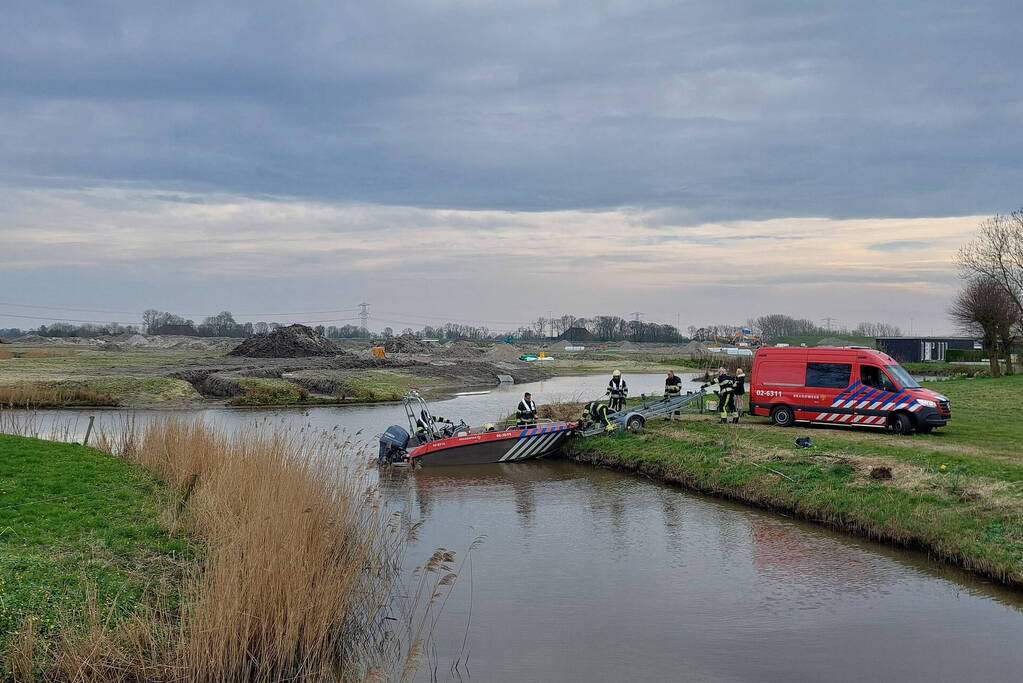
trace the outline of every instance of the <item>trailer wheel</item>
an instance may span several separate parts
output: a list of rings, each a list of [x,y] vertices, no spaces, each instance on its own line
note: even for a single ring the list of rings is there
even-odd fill
[[[901,435],[910,435],[914,431],[912,422],[906,413],[897,413],[889,417],[888,423],[888,427],[893,433]]]
[[[626,423],[627,430],[633,432],[639,432],[645,427],[645,419],[640,415],[634,415],[629,417]]]
[[[771,413],[771,417],[774,425],[782,427],[788,427],[794,425],[794,415],[793,411],[790,407],[783,405],[774,408]]]

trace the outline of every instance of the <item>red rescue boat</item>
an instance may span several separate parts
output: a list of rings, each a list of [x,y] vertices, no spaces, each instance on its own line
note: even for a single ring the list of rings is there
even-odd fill
[[[506,427],[501,428],[490,425],[471,427],[462,422],[458,424],[440,423],[434,419],[424,399],[413,389],[403,399],[411,432],[400,425],[392,425],[380,437],[379,464],[459,465],[510,462],[543,457],[557,452],[566,438],[572,433],[578,423],[553,421],[526,426]]]

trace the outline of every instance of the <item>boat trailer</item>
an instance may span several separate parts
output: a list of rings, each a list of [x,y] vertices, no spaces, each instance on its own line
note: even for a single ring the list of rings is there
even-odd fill
[[[708,392],[701,390],[674,397],[665,397],[653,400],[609,414],[608,418],[617,429],[625,429],[631,431],[639,431],[644,427],[647,420],[666,415],[678,411],[704,396]],[[606,431],[606,424],[595,422],[591,424],[580,426],[576,433],[580,436],[586,437],[598,435]]]

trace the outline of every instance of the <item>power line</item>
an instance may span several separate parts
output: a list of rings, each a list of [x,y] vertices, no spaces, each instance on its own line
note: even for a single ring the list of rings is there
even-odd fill
[[[7,317],[23,319],[48,321],[102,324],[139,325],[140,320],[128,321],[123,321],[91,319],[78,319],[55,316],[45,316],[47,317],[22,315],[4,312],[0,311],[0,317]],[[302,324],[326,323],[341,322],[346,322],[359,319],[357,316],[348,318],[315,320],[293,321]]]
[[[0,312],[0,317],[6,317],[37,320],[43,320],[61,322],[94,323],[99,324],[111,324],[136,325],[140,322],[137,320],[131,322],[108,320],[89,320],[66,318],[55,316],[42,317],[38,316],[31,316]]]
[[[522,321],[472,319],[468,319],[446,316],[437,316],[414,314],[399,313],[391,311],[379,311],[385,315],[390,315],[412,319],[436,320],[446,322],[477,323],[527,325],[532,323],[528,321]]]
[[[141,315],[142,311],[132,311],[63,307],[29,304],[22,304],[10,302],[0,302],[0,305],[20,308],[95,313],[108,313],[130,315]],[[311,311],[302,311],[267,313],[233,313],[233,315],[243,317],[307,315],[350,312],[359,311],[358,307],[353,308]],[[184,312],[174,314],[201,317],[212,317],[219,313],[206,313]]]

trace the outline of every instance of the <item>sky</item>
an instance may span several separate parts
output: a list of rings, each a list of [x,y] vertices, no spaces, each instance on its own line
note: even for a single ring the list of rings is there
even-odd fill
[[[0,28],[0,326],[28,327],[58,319],[135,322],[146,307],[198,318],[227,309],[246,319],[351,322],[357,303],[369,301],[374,329],[453,321],[506,329],[552,313],[633,315],[672,324],[740,323],[760,314],[896,323],[907,333],[953,333],[945,311],[960,282],[952,257],[986,217],[1023,206],[1023,58],[1017,44],[1023,9],[1017,2],[648,1],[470,0],[269,3],[7,2]]]

